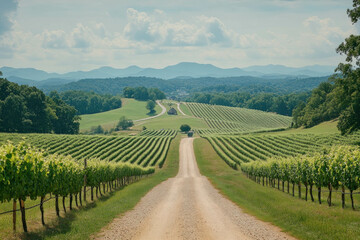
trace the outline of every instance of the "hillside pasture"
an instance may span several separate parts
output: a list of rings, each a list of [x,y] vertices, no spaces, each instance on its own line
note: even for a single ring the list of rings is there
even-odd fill
[[[146,108],[147,101],[139,101],[132,99],[122,99],[124,105],[120,108],[105,112],[93,114],[80,115],[81,118],[80,123],[80,131],[83,131],[91,129],[91,127],[95,127],[99,125],[106,129],[114,128],[122,115],[129,119],[134,120],[141,119],[156,115],[161,112],[161,108],[157,105],[156,105],[154,114],[148,115],[148,111]]]

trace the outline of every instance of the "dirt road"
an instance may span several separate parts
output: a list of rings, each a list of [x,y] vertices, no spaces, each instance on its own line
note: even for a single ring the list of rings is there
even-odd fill
[[[157,115],[141,119],[133,120],[133,122],[139,122],[151,119],[156,118],[164,114],[165,114],[166,110],[166,107],[162,105],[160,101],[157,100],[156,103],[161,107],[162,111]]]
[[[180,105],[182,103],[177,103],[177,107],[179,111],[182,115],[187,115],[181,110]]]
[[[160,184],[150,191],[137,205],[134,209],[128,212],[120,218],[116,219],[95,238],[100,239],[152,239],[156,240],[165,239],[219,239],[223,240],[236,239],[293,239],[280,231],[279,229],[271,225],[258,220],[251,216],[242,212],[237,206],[222,196],[199,171],[194,154],[193,147],[193,139],[186,138],[181,140],[180,149],[180,168],[177,176],[166,181]]]

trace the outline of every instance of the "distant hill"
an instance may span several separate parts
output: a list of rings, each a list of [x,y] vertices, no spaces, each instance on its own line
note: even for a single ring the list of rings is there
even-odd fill
[[[190,62],[183,62],[178,64],[165,67],[161,69],[149,68],[141,68],[137,66],[130,66],[126,68],[120,69],[109,67],[103,67],[88,71],[78,71],[61,74],[55,73],[48,73],[44,71],[31,68],[20,68],[2,67],[0,70],[7,79],[14,77],[36,81],[43,81],[49,79],[63,79],[75,81],[80,79],[101,78],[132,77],[149,77],[165,79],[182,78],[189,78],[212,77],[218,78],[246,76],[266,78],[279,78],[300,77],[304,78],[313,77],[328,76],[334,73],[335,67],[329,66],[323,66],[317,65],[295,68],[277,65],[254,66],[243,68],[227,68],[229,69],[220,68],[210,64],[202,64]]]
[[[45,80],[37,81],[23,78],[14,76],[11,76],[7,78],[10,81],[21,85],[25,85],[34,86],[39,88],[53,86],[57,86],[66,84],[77,80],[72,79],[50,78]]]
[[[243,70],[239,68],[235,68],[223,69],[210,64],[202,64],[185,62],[174,65],[166,67],[162,69],[158,69],[150,68],[145,69],[136,74],[136,76],[140,76],[155,77],[164,79],[168,79],[177,78],[183,76],[188,76],[193,78],[206,77],[223,77],[246,76],[261,76],[261,73],[252,72],[248,72]]]
[[[16,77],[26,79],[30,79],[36,81],[40,81],[45,80],[49,78],[55,78],[60,76],[60,74],[54,73],[48,73],[44,71],[35,69],[33,68],[16,68],[6,67],[2,67],[0,70],[3,74],[4,77],[8,78],[12,76],[12,77]]]
[[[58,86],[43,86],[40,88],[46,92],[50,92],[52,90],[63,91],[72,90],[93,91],[100,94],[111,94],[116,95],[122,93],[123,88],[128,86],[132,87],[143,86],[149,88],[157,88],[167,93],[167,96],[173,96],[177,94],[174,92],[182,91],[187,93],[209,91],[208,89],[212,87],[214,91],[222,91],[221,87],[225,86],[232,91],[261,92],[287,93],[309,91],[316,87],[322,82],[327,81],[328,77],[308,78],[297,78],[275,79],[271,79],[252,77],[239,77],[217,78],[204,77],[202,78],[178,78],[167,80],[157,78],[141,77],[126,77],[124,78],[90,79],[85,79]]]
[[[334,74],[334,71],[335,67],[331,66],[323,66],[319,65],[307,66],[299,68],[285,67],[287,66],[279,65],[267,65],[263,66],[253,66],[245,68],[243,68],[243,70],[251,72],[260,72],[264,75],[278,75],[299,76],[311,76],[315,77],[326,76]]]

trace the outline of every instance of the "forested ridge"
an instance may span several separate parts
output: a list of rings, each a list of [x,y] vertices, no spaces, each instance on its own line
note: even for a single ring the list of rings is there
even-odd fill
[[[73,107],[68,105],[60,99],[53,99],[47,96],[40,90],[35,87],[29,87],[25,85],[20,85],[10,82],[5,79],[0,77],[0,132],[23,132],[52,133],[74,134],[79,132],[79,119],[76,115],[76,109]]]
[[[49,96],[54,99],[61,99],[67,104],[73,106],[77,110],[77,114],[89,114],[107,111],[113,109],[120,108],[122,105],[121,96],[113,96],[109,94],[103,95],[92,92],[86,92],[82,91],[70,90],[71,91],[60,92],[52,91]]]
[[[217,78],[209,77],[180,79],[180,78],[165,80],[157,78],[141,77],[125,77],[121,78],[93,79],[85,79],[63,85],[45,87],[41,88],[47,93],[49,93],[53,90],[60,92],[71,90],[90,91],[100,94],[107,94],[116,95],[123,91],[124,88],[129,87],[135,88],[136,87],[157,88],[165,93],[169,97],[173,97],[181,100],[181,95],[178,94],[178,91],[185,91],[186,93],[205,92],[230,92],[237,91],[253,93],[267,92],[268,93],[282,93],[303,92],[310,91],[318,86],[322,82],[327,81],[328,77],[296,78],[297,77],[283,78],[267,78],[245,77],[237,77]]]

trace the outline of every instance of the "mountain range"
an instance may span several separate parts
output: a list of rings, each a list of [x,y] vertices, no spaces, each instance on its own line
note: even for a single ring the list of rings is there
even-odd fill
[[[82,79],[103,78],[130,77],[151,77],[165,79],[171,79],[178,78],[185,79],[205,77],[213,77],[217,78],[246,76],[268,78],[275,78],[298,77],[302,78],[328,76],[333,74],[335,67],[331,66],[327,66],[315,65],[296,68],[279,65],[252,66],[244,68],[220,68],[210,64],[202,64],[190,62],[183,62],[175,65],[168,66],[162,69],[148,68],[141,68],[137,66],[130,66],[124,69],[108,67],[103,67],[88,71],[78,71],[61,74],[57,73],[50,73],[32,68],[21,68],[1,67],[0,70],[7,79],[17,83],[38,86],[45,86],[60,85],[75,81]]]

